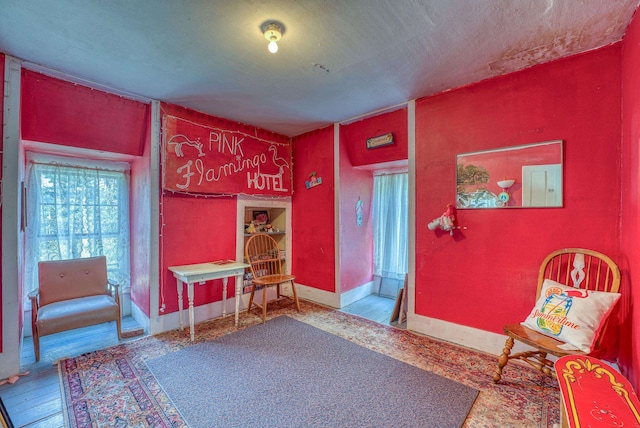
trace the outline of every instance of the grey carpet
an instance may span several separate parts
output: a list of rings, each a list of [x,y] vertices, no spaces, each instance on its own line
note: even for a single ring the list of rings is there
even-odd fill
[[[281,316],[262,324],[250,327],[205,343],[199,344],[147,361],[148,367],[190,426],[194,428],[229,427],[432,427],[442,428],[461,427],[478,394],[477,390],[407,364],[286,316]]]

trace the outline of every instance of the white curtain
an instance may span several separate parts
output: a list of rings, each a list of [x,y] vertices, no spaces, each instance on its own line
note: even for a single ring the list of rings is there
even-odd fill
[[[106,256],[109,280],[118,283],[125,289],[130,286],[128,165],[123,163],[93,162],[60,158],[29,156],[28,161],[27,205],[26,214],[26,249],[24,282],[25,304],[28,300],[28,293],[37,287],[37,263],[41,261],[92,257],[102,255]]]
[[[408,173],[374,176],[373,218],[374,250],[374,274],[379,276],[402,280],[408,269]]]

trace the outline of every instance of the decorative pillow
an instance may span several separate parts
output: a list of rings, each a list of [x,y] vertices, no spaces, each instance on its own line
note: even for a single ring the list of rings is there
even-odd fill
[[[543,283],[540,296],[533,309],[522,325],[573,346],[564,349],[578,349],[587,353],[591,352],[592,343],[600,327],[620,297],[619,293],[600,292],[575,288],[558,283],[546,278]]]

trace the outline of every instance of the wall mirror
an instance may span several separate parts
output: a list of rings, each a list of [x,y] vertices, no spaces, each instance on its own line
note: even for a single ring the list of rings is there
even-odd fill
[[[557,207],[562,207],[563,182],[562,178],[563,140],[544,142],[457,155],[457,188],[456,207],[460,209],[471,208]]]

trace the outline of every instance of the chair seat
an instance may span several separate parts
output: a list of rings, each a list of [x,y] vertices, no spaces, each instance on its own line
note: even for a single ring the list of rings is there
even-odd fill
[[[505,334],[530,346],[537,348],[537,350],[559,357],[561,357],[569,354],[574,355],[587,355],[583,352],[578,350],[570,350],[570,351],[560,348],[561,345],[565,345],[565,342],[560,341],[535,331],[520,324],[511,324],[503,326]]]
[[[267,275],[257,278],[253,279],[253,284],[261,286],[266,285],[270,285],[279,284],[294,280],[296,276],[284,274],[273,274],[271,275]]]
[[[39,335],[42,336],[73,329],[117,320],[119,317],[120,308],[113,297],[105,295],[97,295],[77,298],[53,303],[43,306],[38,309],[38,313],[37,326]]]

